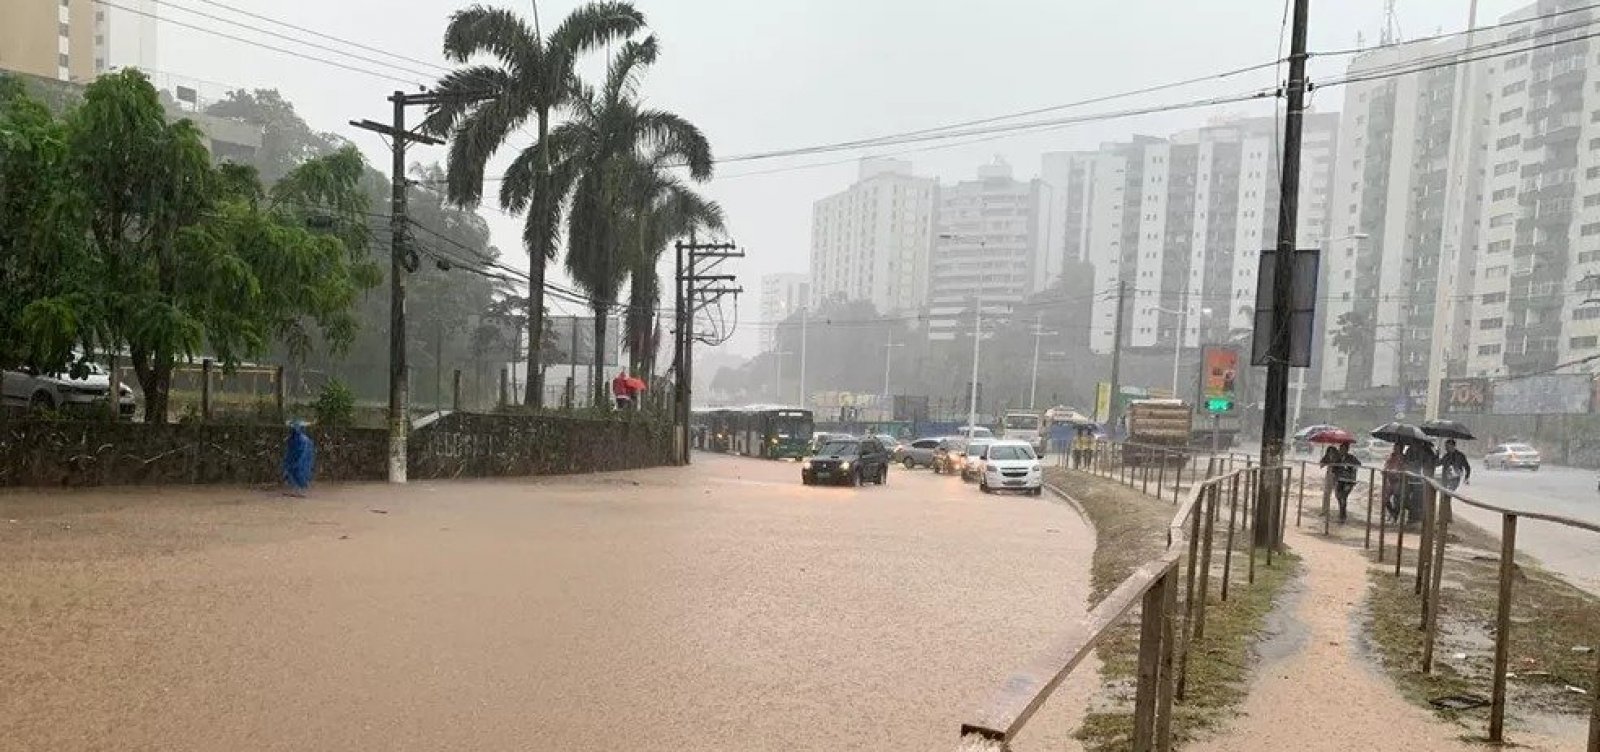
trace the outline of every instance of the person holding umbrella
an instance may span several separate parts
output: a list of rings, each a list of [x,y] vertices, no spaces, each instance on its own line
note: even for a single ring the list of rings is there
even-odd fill
[[[1312,443],[1329,444],[1319,464],[1328,471],[1328,478],[1332,485],[1332,490],[1339,507],[1339,519],[1341,523],[1347,522],[1347,506],[1348,498],[1356,482],[1360,461],[1349,451],[1355,437],[1348,431],[1340,428],[1330,428],[1315,432],[1307,439]]]
[[[1391,511],[1397,522],[1407,519],[1415,519],[1420,510],[1421,492],[1421,478],[1409,478],[1401,473],[1408,472],[1430,477],[1438,457],[1433,452],[1429,436],[1415,426],[1407,423],[1391,422],[1373,430],[1370,434],[1375,438],[1391,442],[1396,446],[1385,464],[1385,496],[1392,501]]]

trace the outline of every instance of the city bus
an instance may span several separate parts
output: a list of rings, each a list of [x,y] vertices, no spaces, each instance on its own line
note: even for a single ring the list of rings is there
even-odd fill
[[[810,410],[796,407],[769,405],[755,405],[729,411],[731,442],[729,450],[742,455],[772,459],[805,457],[807,453],[814,426],[813,415]]]

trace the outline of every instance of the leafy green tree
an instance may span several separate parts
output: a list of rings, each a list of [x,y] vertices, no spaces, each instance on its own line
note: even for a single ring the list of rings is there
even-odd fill
[[[530,260],[528,378],[525,404],[537,407],[542,396],[541,362],[543,319],[546,263],[555,258],[566,176],[555,174],[548,140],[552,115],[564,108],[580,90],[574,70],[580,54],[632,34],[644,26],[644,17],[627,2],[593,2],[576,9],[546,37],[537,26],[531,29],[513,12],[476,5],[454,14],[444,36],[444,54],[463,66],[442,78],[437,87],[443,103],[428,116],[423,127],[434,134],[450,134],[448,196],[456,204],[472,208],[481,202],[486,164],[532,118],[537,131],[535,143],[520,152],[504,175],[499,198],[502,208],[525,214],[523,241]],[[494,64],[470,64],[480,54],[494,58]]]
[[[639,155],[649,154],[656,165],[675,162],[685,165],[692,180],[708,180],[714,167],[709,142],[695,125],[675,114],[642,106],[637,96],[640,75],[657,59],[658,46],[653,36],[643,40],[626,42],[611,61],[603,87],[598,92],[586,87],[573,99],[572,117],[550,133],[548,146],[559,172],[572,176],[571,207],[568,216],[568,248],[565,265],[576,284],[588,294],[594,314],[595,374],[599,376],[605,340],[606,314],[614,305],[632,264],[623,232],[624,216],[631,187],[640,181]],[[597,405],[605,401],[604,379],[594,378]]]
[[[47,371],[63,371],[75,360],[73,350],[80,342],[97,342],[105,336],[103,309],[96,291],[106,282],[95,266],[85,231],[87,215],[86,198],[73,173],[66,126],[12,78],[0,77],[0,369],[25,366]]]
[[[99,291],[110,348],[126,348],[144,393],[147,421],[165,422],[173,366],[209,347],[226,369],[280,341],[302,355],[310,345],[307,329],[314,327],[335,347],[348,344],[356,325],[349,311],[363,283],[372,277],[360,268],[357,253],[337,229],[323,229],[324,222],[314,222],[301,198],[327,209],[357,211],[365,205],[349,188],[361,170],[359,158],[352,150],[304,163],[290,172],[279,195],[285,206],[263,207],[264,192],[251,168],[213,167],[198,130],[188,121],[167,123],[155,90],[138,70],[103,76],[86,89],[84,103],[69,116],[67,134],[74,177],[87,197],[87,225],[99,274],[109,282]]]
[[[342,138],[333,134],[316,132],[298,115],[292,103],[286,101],[276,89],[258,89],[253,91],[235,90],[227,92],[223,99],[208,106],[205,111],[208,115],[247,122],[262,129],[262,147],[251,161],[259,170],[262,180],[268,184],[275,183],[306,161],[334,153],[347,144]]]

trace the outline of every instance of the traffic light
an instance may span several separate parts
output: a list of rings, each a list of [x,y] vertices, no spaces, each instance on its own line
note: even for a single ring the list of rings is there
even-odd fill
[[[1230,412],[1233,408],[1233,402],[1231,398],[1223,396],[1213,396],[1206,399],[1206,411],[1213,413],[1217,413]]]

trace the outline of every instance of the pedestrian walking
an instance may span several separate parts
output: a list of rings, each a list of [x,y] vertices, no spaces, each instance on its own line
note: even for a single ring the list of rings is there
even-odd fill
[[[1457,443],[1453,438],[1445,442],[1445,452],[1440,462],[1442,483],[1452,491],[1456,490],[1462,482],[1466,482],[1470,486],[1471,465],[1466,455],[1457,448]]]
[[[629,383],[629,377],[625,368],[611,381],[611,388],[617,410],[629,409],[632,399],[632,390]]]
[[[315,450],[314,443],[306,431],[305,424],[299,420],[290,424],[290,432],[286,442],[282,465],[282,475],[287,494],[299,498],[306,496],[314,474],[314,462]]]
[[[1421,518],[1425,478],[1433,478],[1437,468],[1439,458],[1431,442],[1422,441],[1409,444],[1406,448],[1404,466],[1405,473],[1404,480],[1404,503],[1407,523]]]
[[[1350,450],[1351,443],[1348,442],[1328,447],[1320,463],[1328,472],[1328,476],[1333,484],[1333,492],[1339,508],[1339,520],[1342,524],[1347,521],[1347,505],[1349,496],[1357,481],[1357,476],[1361,463]]]
[[[1404,461],[1404,447],[1397,442],[1386,459],[1383,469],[1383,484],[1382,493],[1386,515],[1390,519],[1398,523],[1401,517]]]

